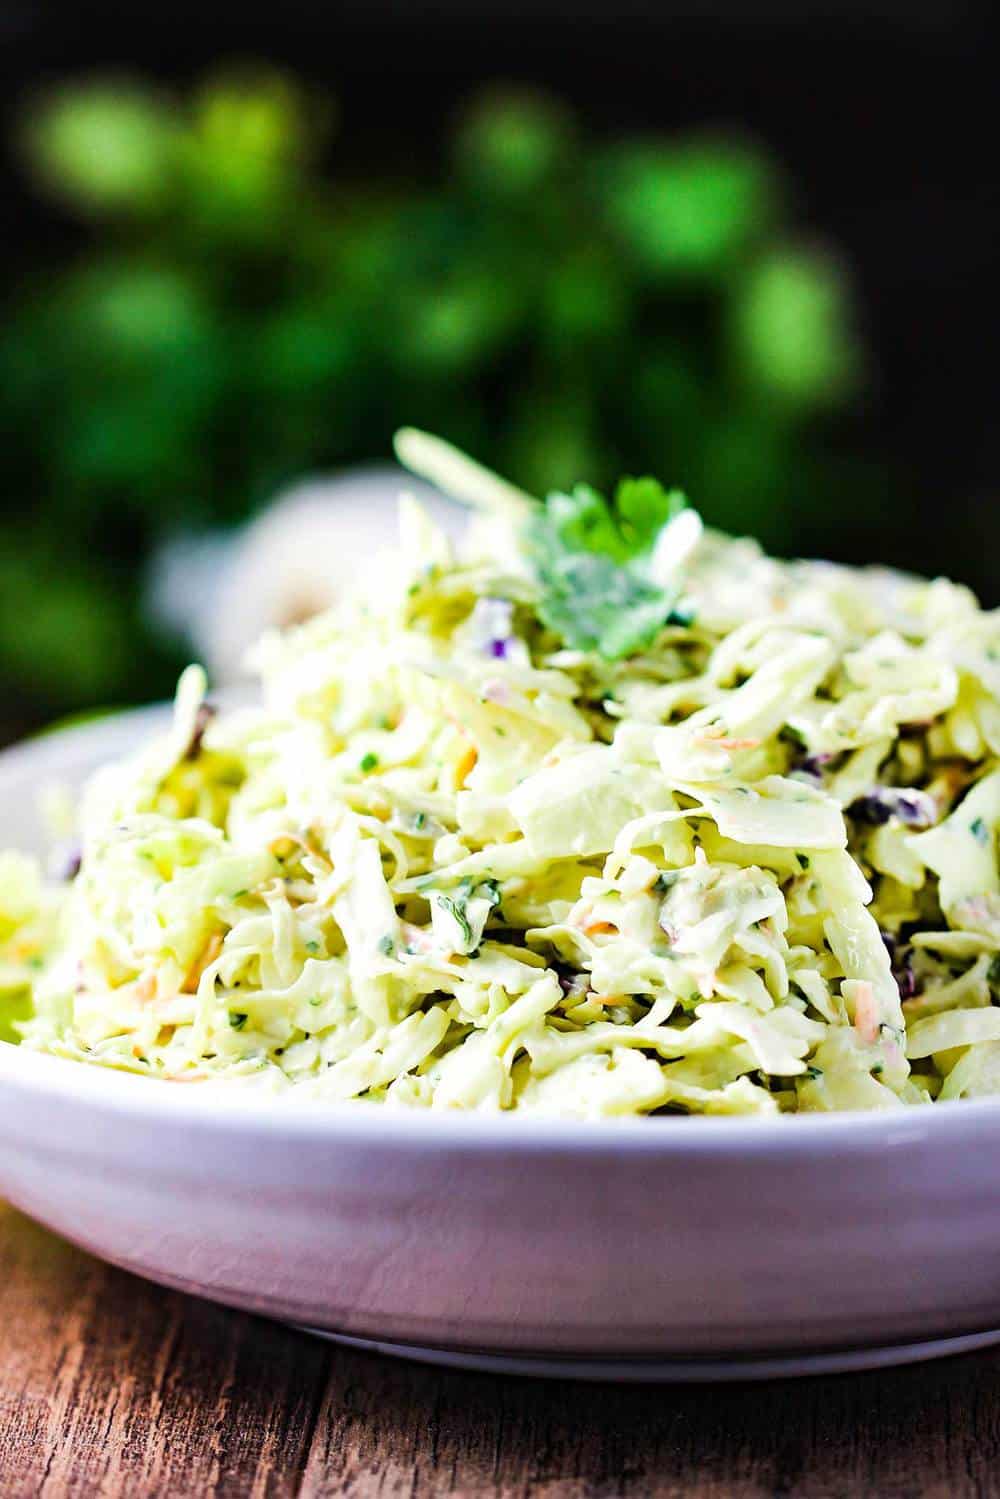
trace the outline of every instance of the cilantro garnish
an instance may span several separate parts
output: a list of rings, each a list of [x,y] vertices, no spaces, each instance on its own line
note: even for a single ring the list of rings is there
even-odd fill
[[[543,592],[538,607],[539,618],[571,648],[596,651],[607,659],[620,659],[645,648],[670,619],[678,602],[677,588],[660,586],[650,575],[649,564],[659,532],[687,506],[680,491],[668,491],[654,478],[621,479],[610,501],[590,486],[579,485],[569,494],[550,494],[540,513],[530,520],[526,539]]]

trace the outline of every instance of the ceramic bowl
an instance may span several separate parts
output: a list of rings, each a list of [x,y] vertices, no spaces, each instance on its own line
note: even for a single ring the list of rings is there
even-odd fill
[[[360,1104],[323,1107],[226,1091],[225,1084],[184,1087],[46,1057],[0,1043],[0,1191],[31,1216],[100,1256],[165,1285],[367,1344],[451,1362],[535,1372],[700,1378],[872,1365],[996,1341],[1000,1324],[1000,1106],[983,1101],[884,1113],[757,1120],[677,1118],[588,1123],[400,1112]],[[0,843],[39,847],[38,793],[53,777],[72,783],[151,728],[145,713],[117,717],[36,741],[0,757]]]

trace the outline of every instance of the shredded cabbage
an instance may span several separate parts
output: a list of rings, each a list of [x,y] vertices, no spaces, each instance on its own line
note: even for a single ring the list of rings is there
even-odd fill
[[[438,442],[409,431],[400,446],[410,464],[471,501],[479,512],[460,557],[411,502],[403,504],[403,541],[336,611],[258,645],[261,706],[215,715],[200,667],[183,674],[169,733],[91,779],[78,810],[80,853],[62,882],[48,880],[21,854],[0,855],[0,1032],[38,1050],[173,1081],[243,1080],[307,1099],[590,1117],[659,1113],[740,1114],[886,1108],[1000,1092],[1000,614],[983,612],[967,589],[887,571],[768,559],[754,543],[710,532],[651,481],[627,481],[632,515],[671,514],[641,557],[559,569],[560,609],[545,610],[546,576],[523,537],[538,504]],[[565,590],[629,567],[620,597],[642,597],[642,631],[602,629],[600,647],[584,648],[586,600]],[[598,495],[560,498],[559,517],[597,514],[627,558],[629,528]]]

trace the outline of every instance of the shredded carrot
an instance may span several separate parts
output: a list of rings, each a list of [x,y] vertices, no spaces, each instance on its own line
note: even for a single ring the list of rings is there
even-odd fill
[[[695,743],[712,747],[716,747],[729,751],[749,750],[759,747],[762,741],[758,738],[738,738],[717,736],[710,734],[706,734],[697,737]]]
[[[187,994],[192,994],[196,992],[201,978],[206,969],[217,959],[222,949],[223,941],[222,934],[217,932],[209,938],[198,959],[193,963],[180,987],[180,992]]]
[[[430,933],[419,927],[408,922],[400,922],[400,932],[406,946],[413,951],[429,954],[435,951],[434,939]]]
[[[478,751],[475,745],[470,744],[459,761],[455,771],[455,779],[456,787],[462,787],[467,777],[474,767],[478,758]]]
[[[855,987],[855,1008],[854,1027],[860,1039],[869,1044],[877,1040],[879,1032],[877,1009],[874,993],[871,983],[866,981],[858,981]]]
[[[585,934],[589,935],[606,933],[617,934],[619,928],[614,924],[605,920],[599,920],[585,924],[582,928]]]
[[[135,996],[139,1001],[144,1003],[155,999],[157,994],[157,981],[155,973],[150,971],[144,974],[137,984],[135,990]]]

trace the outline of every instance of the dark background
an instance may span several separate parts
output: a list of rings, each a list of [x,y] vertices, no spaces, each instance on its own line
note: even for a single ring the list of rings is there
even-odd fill
[[[988,5],[828,5],[478,4],[401,5],[358,2],[344,5],[281,3],[253,16],[233,5],[105,6],[5,5],[0,12],[0,62],[7,142],[24,101],[55,80],[117,71],[184,85],[221,61],[250,59],[290,66],[309,83],[335,93],[346,128],[337,144],[339,172],[435,175],[456,112],[480,82],[496,80],[537,85],[570,101],[594,136],[711,126],[747,132],[773,150],[792,181],[795,225],[839,246],[854,274],[861,333],[873,354],[865,390],[843,418],[850,441],[883,472],[889,517],[850,519],[832,544],[828,515],[816,534],[833,554],[865,561],[874,535],[893,538],[892,563],[961,576],[991,604],[998,598],[993,555],[1000,535],[996,498],[1000,451],[995,413],[997,294],[996,28]],[[1,252],[9,294],[21,275],[64,257],[86,237],[80,225],[32,190],[7,150],[4,167],[7,230]],[[7,503],[30,507],[31,496],[18,491]]]
[[[316,5],[294,1],[261,9],[255,21],[242,6],[177,3],[157,7],[6,5],[0,11],[1,65],[7,109],[37,84],[95,68],[127,70],[168,80],[190,80],[219,59],[262,58],[291,65],[311,81],[337,91],[357,166],[433,169],[443,135],[457,108],[478,82],[498,79],[534,82],[572,100],[595,130],[715,124],[745,129],[774,147],[796,185],[800,216],[846,247],[860,280],[864,317],[881,372],[870,417],[912,477],[917,524],[929,524],[939,545],[942,515],[994,503],[1000,456],[992,361],[1000,311],[1000,172],[997,165],[997,29],[988,4],[709,4],[699,7],[632,3],[442,4],[365,3]],[[67,228],[18,182],[8,163],[8,234],[3,252],[7,276],[57,244]],[[985,557],[977,585],[990,587],[990,562]]]

